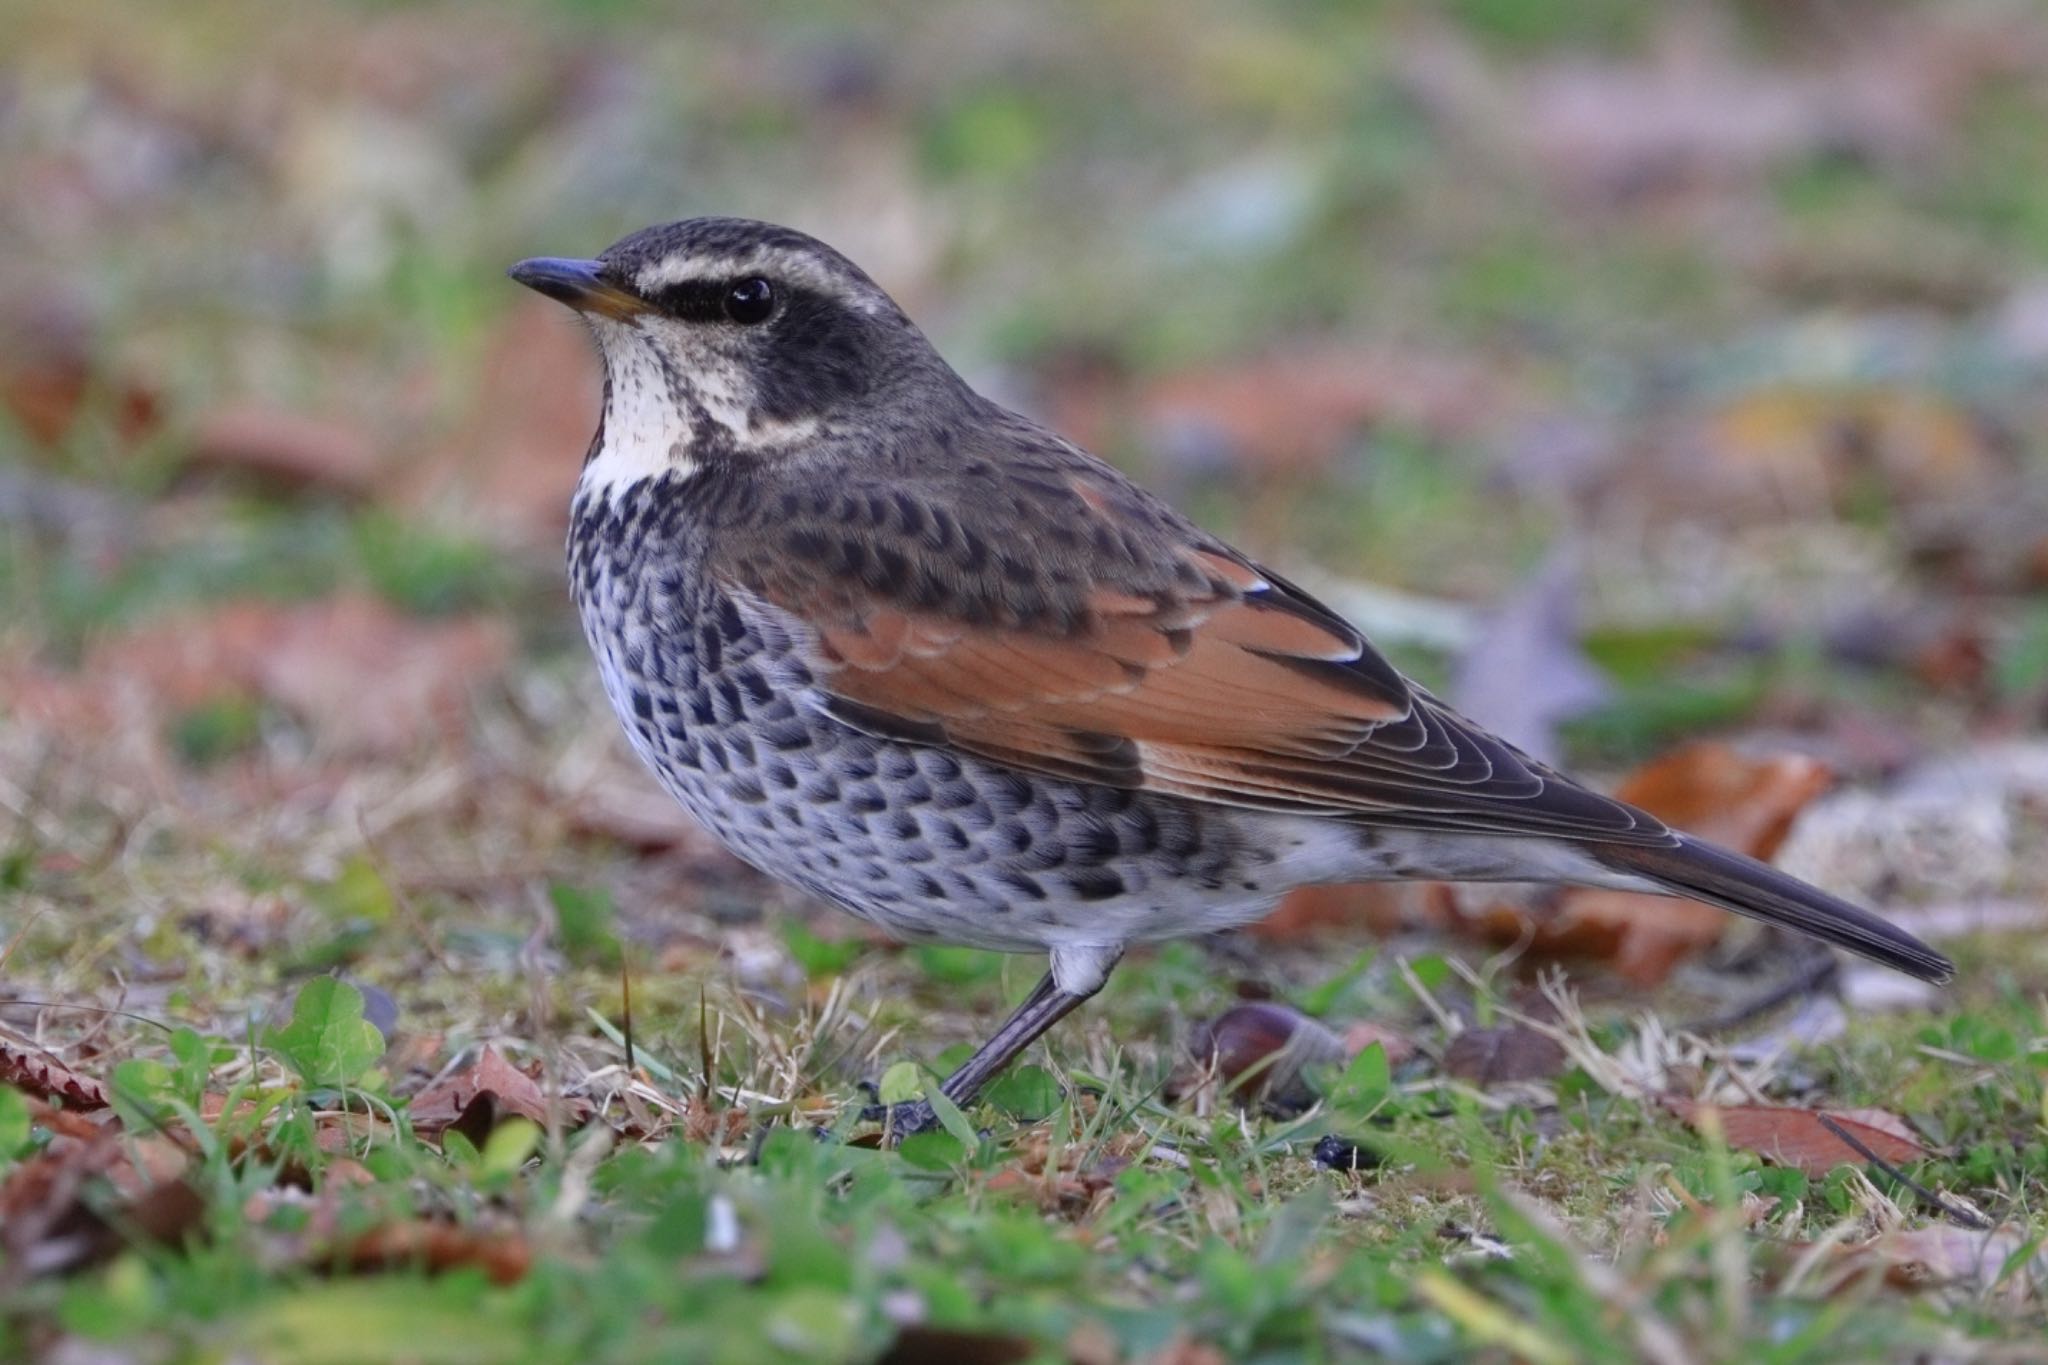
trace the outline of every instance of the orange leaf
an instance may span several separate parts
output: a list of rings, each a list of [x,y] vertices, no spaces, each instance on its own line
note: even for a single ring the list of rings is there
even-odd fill
[[[1822,1123],[1823,1114],[1879,1158],[1892,1164],[1912,1164],[1934,1154],[1912,1134],[1902,1119],[1879,1110],[1832,1111],[1790,1106],[1743,1105],[1715,1106],[1675,1097],[1664,1100],[1672,1111],[1695,1127],[1702,1127],[1702,1115],[1709,1111],[1716,1113],[1724,1140],[1730,1147],[1753,1152],[1811,1175],[1824,1175],[1839,1165],[1866,1165],[1866,1157]]]
[[[345,1269],[366,1273],[417,1266],[435,1274],[472,1266],[480,1268],[493,1283],[506,1286],[524,1278],[533,1260],[531,1247],[516,1230],[500,1229],[488,1232],[475,1228],[416,1218],[384,1224],[358,1236],[338,1252],[337,1259]]]

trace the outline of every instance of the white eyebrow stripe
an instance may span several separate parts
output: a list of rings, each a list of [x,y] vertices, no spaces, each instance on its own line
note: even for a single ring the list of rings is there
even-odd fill
[[[871,314],[880,308],[879,291],[826,269],[812,257],[774,247],[760,245],[745,253],[704,253],[673,255],[640,270],[632,283],[643,296],[689,281],[733,279],[755,273],[780,278],[838,298]]]

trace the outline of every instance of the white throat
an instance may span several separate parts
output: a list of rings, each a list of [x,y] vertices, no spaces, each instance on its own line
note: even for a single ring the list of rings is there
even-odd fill
[[[607,394],[601,443],[582,469],[578,491],[608,498],[633,484],[664,474],[686,479],[697,471],[699,439],[711,439],[740,451],[753,452],[793,444],[815,435],[819,424],[811,417],[790,422],[754,421],[739,376],[710,367],[687,375],[688,394],[677,394],[651,339],[639,334],[635,323],[600,322],[600,340],[607,372]]]

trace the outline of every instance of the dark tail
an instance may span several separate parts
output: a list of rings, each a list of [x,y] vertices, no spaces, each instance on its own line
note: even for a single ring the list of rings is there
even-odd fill
[[[1595,854],[1608,867],[1647,878],[1674,893],[1821,939],[1925,981],[1945,984],[1953,975],[1953,962],[1879,917],[1753,859],[1682,834],[1676,847],[1600,845]]]

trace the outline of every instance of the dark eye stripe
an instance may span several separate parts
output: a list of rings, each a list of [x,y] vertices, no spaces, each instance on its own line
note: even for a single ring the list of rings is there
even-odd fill
[[[694,279],[667,286],[648,295],[647,300],[662,312],[683,321],[708,322],[724,320],[723,298],[731,286],[731,281]]]

